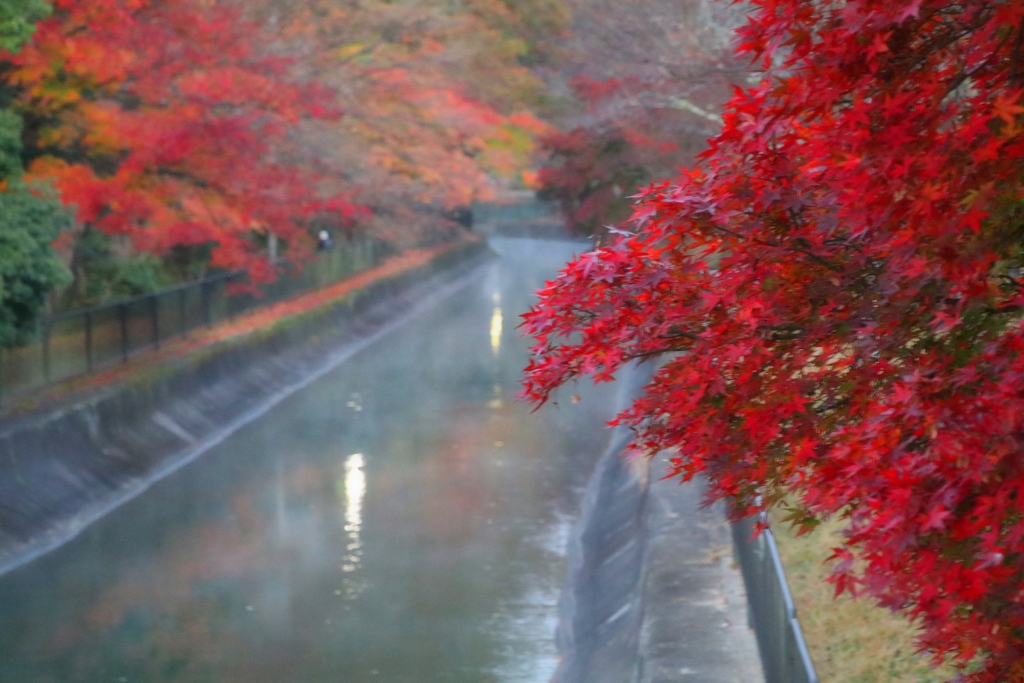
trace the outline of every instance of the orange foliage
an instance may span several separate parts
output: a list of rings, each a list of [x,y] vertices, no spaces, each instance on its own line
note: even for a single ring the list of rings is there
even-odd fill
[[[359,220],[365,230],[390,237],[400,246],[420,245],[452,238],[458,227],[442,217],[446,211],[491,196],[496,188],[521,187],[535,162],[535,138],[550,131],[537,115],[546,87],[527,63],[543,58],[545,40],[560,33],[568,21],[560,1],[473,0],[455,8],[440,0],[342,2],[322,0],[56,0],[54,14],[41,23],[33,41],[17,55],[8,55],[6,80],[16,93],[15,107],[25,118],[30,178],[51,180],[83,226],[120,238],[131,249],[169,258],[184,251],[214,268],[247,269],[253,282],[271,281],[277,267],[268,256],[272,241],[288,260],[301,262],[312,250],[312,220],[340,227]]]
[[[544,94],[544,84],[522,61],[532,50],[530,39],[557,33],[565,18],[558,13],[562,3],[539,0],[532,4],[554,8],[546,14],[536,12],[546,23],[531,24],[499,0],[476,0],[456,10],[437,0],[391,3],[378,0],[350,4],[315,0],[300,3],[262,0],[245,4],[254,17],[280,27],[279,52],[296,56],[305,77],[313,77],[337,90],[344,117],[338,121],[307,128],[306,137],[317,160],[354,185],[359,199],[380,214],[394,218],[394,206],[448,208],[491,197],[495,189],[520,184],[522,173],[534,164],[535,138],[549,129],[535,114]]]
[[[304,118],[329,116],[334,108],[332,96],[323,88],[295,83],[284,59],[261,56],[256,49],[260,31],[229,6],[197,0],[57,0],[53,16],[42,22],[32,43],[15,56],[7,56],[13,67],[7,78],[19,91],[16,106],[26,118],[31,155],[30,176],[51,178],[66,203],[75,205],[78,221],[110,234],[127,235],[135,249],[162,254],[181,244],[211,246],[210,265],[228,269],[247,268],[254,282],[273,279],[273,267],[261,253],[261,234],[271,231],[287,243],[290,256],[301,259],[313,247],[304,222],[328,206],[316,192],[316,179],[308,169],[275,160],[275,152],[290,130]],[[358,207],[338,196],[329,206],[347,219],[359,213]]]

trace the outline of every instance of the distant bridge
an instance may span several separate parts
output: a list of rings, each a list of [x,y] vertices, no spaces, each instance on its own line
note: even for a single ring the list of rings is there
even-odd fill
[[[506,192],[494,201],[474,203],[472,207],[472,227],[475,232],[488,237],[517,237],[547,239],[585,239],[568,232],[556,202],[538,200],[532,191]]]

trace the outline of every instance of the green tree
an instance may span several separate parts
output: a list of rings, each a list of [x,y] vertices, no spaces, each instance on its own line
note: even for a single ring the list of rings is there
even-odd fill
[[[43,0],[0,0],[0,48],[13,53],[18,51],[33,35],[36,22],[50,14],[51,6]]]
[[[36,318],[43,306],[50,291],[70,280],[70,274],[51,245],[61,230],[71,225],[71,217],[55,198],[37,195],[23,182],[22,145],[22,119],[7,107],[10,93],[0,93],[0,150],[0,181],[5,186],[0,195],[0,346],[13,346],[23,343],[31,336]],[[31,38],[37,21],[49,14],[50,6],[41,0],[0,0],[0,49],[15,53]]]
[[[71,218],[58,201],[34,195],[22,183],[14,183],[7,192],[0,193],[0,346],[10,347],[25,343],[33,331],[35,318],[45,303],[47,295],[55,288],[70,281],[70,273],[52,248],[52,242],[62,230],[70,225]],[[7,120],[9,112],[0,110],[0,117]]]

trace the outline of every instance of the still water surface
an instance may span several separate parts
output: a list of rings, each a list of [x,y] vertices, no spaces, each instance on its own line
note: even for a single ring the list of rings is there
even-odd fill
[[[536,412],[513,400],[527,347],[515,327],[538,289],[580,246],[553,242],[506,240],[494,243],[502,257],[484,268],[466,287],[335,370],[91,527],[62,548],[0,579],[0,682],[5,683],[237,683],[529,683],[547,681],[554,668],[555,603],[564,574],[564,547],[587,475],[609,436],[603,425],[615,403],[610,390],[584,392],[584,401]]]

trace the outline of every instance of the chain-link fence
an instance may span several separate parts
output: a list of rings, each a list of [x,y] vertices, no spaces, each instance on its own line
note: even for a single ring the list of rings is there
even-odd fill
[[[158,348],[162,343],[260,306],[266,305],[314,288],[319,288],[376,265],[386,253],[387,246],[379,240],[363,239],[340,244],[321,253],[298,274],[282,276],[262,289],[262,295],[233,291],[247,280],[245,273],[227,273],[130,298],[38,318],[36,339],[24,346],[0,350],[0,396],[15,394],[124,362],[141,350]]]
[[[732,526],[734,546],[746,585],[751,625],[755,631],[765,675],[766,683],[817,683],[818,679],[806,647],[772,532],[767,528],[759,536],[753,537],[758,517],[744,519]]]

